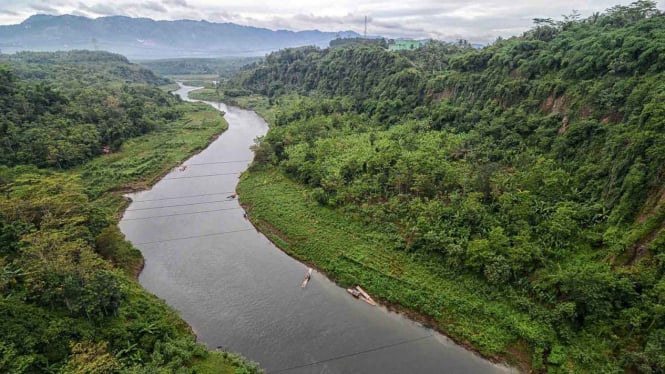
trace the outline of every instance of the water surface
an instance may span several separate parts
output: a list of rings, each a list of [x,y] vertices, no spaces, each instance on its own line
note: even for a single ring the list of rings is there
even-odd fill
[[[225,112],[230,128],[205,150],[186,161],[184,171],[176,168],[150,190],[130,195],[133,200],[120,223],[120,228],[143,254],[147,263],[138,281],[145,287],[174,307],[196,332],[199,340],[211,348],[218,347],[240,353],[257,362],[269,373],[488,373],[511,371],[505,367],[496,365],[457,345],[446,337],[381,307],[373,307],[348,295],[346,291],[315,272],[306,289],[299,287],[307,267],[284,254],[243,218],[243,212],[236,199],[228,198],[253,156],[249,148],[255,138],[267,132],[267,123],[253,112],[222,104],[211,104]],[[185,97],[193,88],[184,86],[175,93]]]

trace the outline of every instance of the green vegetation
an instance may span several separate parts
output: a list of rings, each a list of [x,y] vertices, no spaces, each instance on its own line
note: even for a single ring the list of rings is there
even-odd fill
[[[189,98],[196,100],[202,100],[207,101],[220,102],[224,100],[224,95],[222,91],[211,88],[202,88],[189,93]]]
[[[160,85],[159,88],[164,91],[166,92],[170,92],[178,90],[181,87],[176,83],[170,83],[168,84]]]
[[[252,95],[250,96],[246,96],[230,98],[227,97],[225,101],[242,108],[250,108],[255,111],[259,114],[265,119],[271,123],[274,122],[276,107],[272,105],[270,100],[264,96],[258,95]]]
[[[457,273],[436,256],[422,256],[404,251],[395,251],[395,236],[374,230],[363,221],[318,203],[316,191],[302,187],[277,171],[255,170],[243,178],[238,190],[243,202],[247,204],[253,222],[277,244],[288,253],[316,266],[345,287],[360,284],[374,296],[391,305],[404,305],[431,318],[445,331],[463,342],[474,342],[477,349],[488,356],[495,356],[498,350],[511,343],[513,335],[499,326],[518,324],[524,329],[530,329],[532,334],[547,334],[543,327],[530,322],[528,314],[522,312],[505,301],[486,296],[492,293],[491,287],[472,276]],[[469,297],[469,293],[475,293],[476,297]],[[479,334],[479,329],[485,333]]]
[[[185,80],[182,82],[184,85],[196,87],[200,86],[205,88],[208,89],[213,89],[215,88],[215,84],[213,80],[208,81],[202,80]]]
[[[177,81],[182,81],[185,85],[205,88],[189,93],[192,99],[218,102],[223,100],[227,97],[232,97],[246,95],[250,92],[243,90],[235,91],[230,89],[225,93],[219,90],[219,82],[224,81],[235,73],[242,67],[257,61],[258,57],[230,57],[226,58],[191,58],[156,60],[142,61],[140,64],[154,71]]]
[[[117,151],[126,139],[147,133],[166,121],[174,120],[180,116],[177,98],[145,84],[164,84],[150,72],[127,63],[123,57],[106,53],[79,52],[43,53],[25,53],[12,56],[7,61],[11,63],[12,69],[0,65],[1,104],[0,116],[0,134],[3,140],[0,144],[0,165],[32,164],[41,167],[65,168],[77,165],[103,153],[105,147],[110,151]],[[80,57],[83,62],[70,62]],[[122,83],[128,79],[131,83]]]
[[[6,64],[12,66],[13,73],[21,79],[42,82],[57,82],[59,87],[67,87],[71,85],[78,87],[89,85],[100,86],[105,83],[143,83],[153,85],[169,84],[169,80],[158,76],[151,71],[140,66],[132,64],[123,56],[107,52],[96,52],[81,50],[49,52],[20,52],[13,54],[0,54],[0,64]]]
[[[361,283],[384,300],[418,312],[454,338],[474,346],[484,354],[522,363],[539,372],[619,372],[627,370],[652,373],[665,371],[665,93],[665,18],[651,1],[639,1],[627,6],[618,6],[584,20],[574,13],[560,21],[538,19],[534,28],[520,37],[502,39],[479,51],[465,44],[430,43],[418,50],[393,53],[374,46],[358,45],[322,50],[313,47],[280,51],[244,69],[226,85],[233,91],[247,90],[264,96],[271,107],[271,131],[257,143],[254,170],[240,182],[239,191],[254,220],[291,254],[313,263],[344,284]]]
[[[117,227],[117,220],[126,203],[117,192],[147,187],[180,161],[203,147],[227,126],[217,111],[204,105],[186,103],[165,93],[155,86],[139,81],[120,82],[106,67],[119,63],[123,72],[138,69],[114,55],[85,52],[95,64],[58,60],[59,54],[38,54],[29,64],[33,75],[44,69],[45,80],[20,79],[15,72],[25,68],[26,61],[12,60],[12,68],[1,66],[0,119],[2,126],[2,163],[0,167],[0,337],[0,371],[12,373],[56,372],[75,373],[207,373],[231,372],[254,373],[261,371],[253,364],[246,364],[238,356],[207,351],[195,338],[188,326],[162,301],[147,293],[133,280],[143,263],[140,253],[129,244]],[[100,156],[104,144],[110,144],[110,154]],[[96,73],[99,82],[87,75]]]
[[[196,373],[207,374],[248,374],[263,373],[256,363],[248,362],[241,356],[236,354],[225,352],[210,352],[209,354],[199,359],[195,360],[192,366],[192,371]]]
[[[159,74],[169,76],[179,76],[196,75],[211,76],[215,79],[222,77],[230,77],[239,69],[243,66],[257,61],[259,57],[228,57],[224,58],[186,58],[139,61],[139,64]]]
[[[120,189],[129,190],[136,190],[145,189],[152,185],[173,167],[192,154],[204,149],[214,137],[226,129],[227,125],[218,111],[205,104],[181,103],[184,114],[178,121],[166,123],[148,135],[128,140],[120,151],[93,160],[73,170],[80,172],[88,185],[88,191],[95,197],[106,191],[116,191]]]
[[[185,74],[180,75],[175,75],[167,76],[172,80],[181,82],[186,85],[195,87],[216,88],[216,82],[220,80],[220,77],[216,75],[203,75],[191,74],[189,75]]]

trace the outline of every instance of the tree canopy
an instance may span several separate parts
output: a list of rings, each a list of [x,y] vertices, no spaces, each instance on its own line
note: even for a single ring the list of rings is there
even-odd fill
[[[272,130],[257,145],[257,167],[277,168],[309,189],[311,199],[362,220],[379,232],[394,236],[396,250],[439,259],[447,271],[476,276],[491,286],[496,298],[508,299],[552,335],[535,336],[513,328],[514,342],[527,342],[535,368],[566,371],[615,371],[629,368],[651,373],[665,370],[663,300],[665,248],[665,19],[653,1],[640,1],[583,19],[574,13],[560,21],[539,19],[523,36],[500,40],[482,49],[436,42],[417,50],[394,53],[377,46],[355,45],[328,49],[304,48],[279,51],[244,69],[229,85],[268,96],[275,105]]]
[[[143,264],[140,253],[128,243],[116,225],[118,212],[125,204],[121,197],[108,193],[111,188],[126,188],[126,183],[155,177],[164,171],[154,166],[156,157],[169,168],[184,156],[207,143],[213,133],[204,130],[220,131],[222,121],[216,111],[210,108],[213,126],[194,121],[190,133],[174,131],[185,122],[183,116],[202,111],[201,107],[185,103],[155,87],[163,81],[149,71],[129,63],[124,57],[102,52],[79,51],[68,53],[21,53],[11,56],[0,56],[0,60],[9,64],[0,66],[0,372],[15,373],[59,372],[70,373],[194,373],[194,364],[214,356],[212,370],[238,369],[254,374],[260,370],[234,355],[210,353],[196,341],[188,326],[164,303],[146,292],[131,278]],[[125,143],[132,138],[162,132],[168,137],[182,135],[178,142],[188,147],[178,160],[171,160],[168,147],[179,146],[159,144],[122,164]],[[116,161],[129,170],[114,171]]]

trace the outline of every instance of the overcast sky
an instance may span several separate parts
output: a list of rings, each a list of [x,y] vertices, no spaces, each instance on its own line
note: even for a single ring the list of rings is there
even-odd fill
[[[213,22],[229,22],[273,29],[339,31],[351,30],[363,33],[364,16],[368,17],[368,34],[392,37],[431,38],[449,40],[464,38],[472,42],[490,42],[501,36],[517,35],[530,27],[533,18],[540,17],[560,18],[562,14],[569,14],[576,9],[585,17],[596,11],[601,11],[618,4],[627,5],[633,1],[615,0],[487,0],[483,1],[463,0],[280,0],[276,1],[242,0],[59,0],[0,0],[0,24],[17,24],[35,13],[56,14],[74,14],[93,18],[111,15],[120,15],[167,20],[181,19],[206,20]],[[658,7],[663,10],[665,0],[659,0]]]

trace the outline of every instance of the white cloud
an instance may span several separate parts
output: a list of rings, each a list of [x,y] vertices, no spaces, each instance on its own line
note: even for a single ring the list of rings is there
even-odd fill
[[[185,8],[188,8],[189,6],[186,0],[162,0],[162,3],[166,6],[173,6]]]
[[[90,5],[87,5],[81,2],[80,2],[76,10],[85,12],[86,13],[90,13],[99,16],[107,16],[112,15],[119,14],[120,10],[113,6],[102,3]]]
[[[168,9],[163,5],[155,1],[151,1],[147,2],[143,2],[139,3],[138,8],[144,9],[148,12],[153,11],[161,13],[167,13]]]
[[[58,10],[44,3],[32,3],[34,4],[30,4],[30,8],[36,11],[41,13],[54,14],[58,14]]]
[[[159,19],[182,19],[207,20],[213,22],[231,22],[247,25],[275,29],[339,31],[352,30],[363,33],[364,17],[369,16],[368,33],[390,37],[439,38],[447,39],[463,37],[471,41],[484,42],[492,41],[498,36],[516,35],[531,27],[532,19],[538,17],[560,18],[562,14],[570,14],[574,8],[585,17],[596,11],[601,11],[618,4],[629,4],[635,0],[486,0],[482,1],[456,0],[333,0],[282,0],[278,1],[250,0],[154,0],[147,1],[123,0],[18,0],[10,1],[0,0],[0,24],[15,24],[35,13],[90,15],[94,17],[110,15],[121,15]],[[662,10],[665,0],[661,0],[658,5]]]

